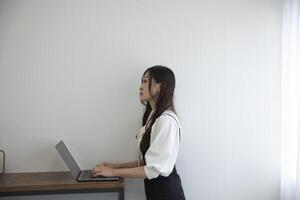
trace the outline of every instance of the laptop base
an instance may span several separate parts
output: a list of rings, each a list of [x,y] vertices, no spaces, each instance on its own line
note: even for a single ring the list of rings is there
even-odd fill
[[[102,176],[92,177],[92,175],[91,170],[82,170],[77,180],[78,182],[82,182],[99,181],[115,181],[119,180],[119,177],[106,177]]]

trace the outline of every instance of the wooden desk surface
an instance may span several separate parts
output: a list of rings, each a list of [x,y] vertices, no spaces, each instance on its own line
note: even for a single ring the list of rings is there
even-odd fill
[[[124,180],[125,179],[121,178],[117,181],[88,182],[76,182],[70,172],[35,172],[33,173],[8,173],[0,176],[0,195],[6,193],[34,192],[50,192],[59,193],[59,191],[65,191],[63,193],[68,193],[68,191],[74,191],[78,190],[85,191],[102,190],[112,191],[120,189],[124,189]]]

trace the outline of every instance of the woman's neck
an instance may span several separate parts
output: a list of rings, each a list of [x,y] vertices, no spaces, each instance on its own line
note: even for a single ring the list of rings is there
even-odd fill
[[[154,100],[150,100],[152,101],[149,101],[149,103],[151,107],[152,110],[155,110],[156,106],[156,102]]]

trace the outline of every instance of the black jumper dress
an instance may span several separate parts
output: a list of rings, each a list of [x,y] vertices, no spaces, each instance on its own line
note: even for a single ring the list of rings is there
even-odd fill
[[[180,176],[177,173],[175,165],[171,173],[168,177],[165,177],[160,175],[156,178],[152,179],[148,179],[148,178],[144,179],[144,184],[146,196],[147,200],[185,200],[185,197],[183,189],[181,182]],[[146,143],[147,148],[146,149],[144,148],[141,152],[143,156],[144,163],[146,164],[145,157],[146,152],[148,149],[150,145],[150,140],[149,138],[147,145]],[[172,117],[177,121],[173,116]]]

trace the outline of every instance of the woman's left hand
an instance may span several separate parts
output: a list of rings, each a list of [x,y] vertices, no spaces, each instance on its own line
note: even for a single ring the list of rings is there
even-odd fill
[[[100,175],[102,176],[109,177],[114,176],[114,169],[110,167],[106,166],[102,164],[101,165],[97,165],[92,171],[92,176],[95,177]]]

